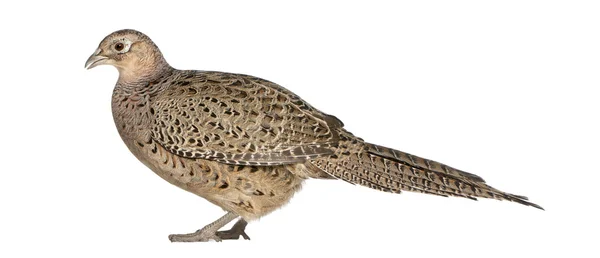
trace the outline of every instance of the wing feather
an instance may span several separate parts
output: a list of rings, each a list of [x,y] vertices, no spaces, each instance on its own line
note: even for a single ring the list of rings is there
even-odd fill
[[[335,129],[343,124],[338,119],[323,113],[308,104],[287,89],[268,81],[251,76],[216,72],[182,71],[164,82],[172,85],[155,98],[151,112],[154,116],[152,138],[169,151],[183,157],[209,159],[229,164],[254,165],[278,165],[304,162],[309,159],[333,154],[332,148],[339,141]]]

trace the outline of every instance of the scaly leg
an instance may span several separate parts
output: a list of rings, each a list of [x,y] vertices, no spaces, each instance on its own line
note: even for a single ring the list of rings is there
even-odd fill
[[[206,242],[212,239],[220,243],[221,238],[215,234],[218,230],[239,216],[231,212],[229,212],[223,216],[217,220],[207,225],[201,229],[193,233],[185,234],[175,234],[169,235],[169,240],[172,242]]]
[[[222,239],[233,239],[237,240],[241,236],[246,240],[250,240],[249,236],[245,233],[245,227],[246,227],[248,223],[242,218],[241,218],[233,225],[231,229],[223,231],[220,231],[216,232],[216,236]]]

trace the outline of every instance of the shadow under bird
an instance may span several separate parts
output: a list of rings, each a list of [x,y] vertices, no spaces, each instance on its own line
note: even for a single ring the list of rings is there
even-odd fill
[[[202,197],[225,210],[225,215],[194,233],[169,235],[172,242],[190,242],[229,239],[249,238],[244,231],[248,221],[259,218],[286,204],[306,179],[337,179],[387,192],[399,193],[403,190],[443,196],[455,196],[473,199],[479,197],[510,201],[542,209],[522,196],[507,193],[489,186],[481,177],[436,162],[382,146],[365,142],[344,129],[344,124],[334,116],[321,112],[290,91],[270,81],[247,75],[208,71],[178,70],[171,67],[150,38],[136,30],[119,30],[105,37],[84,66],[89,69],[101,65],[112,65],[118,69],[119,77],[112,95],[112,112],[119,134],[131,152],[143,163],[163,179],[185,190]],[[230,230],[218,231],[235,218],[240,218]]]

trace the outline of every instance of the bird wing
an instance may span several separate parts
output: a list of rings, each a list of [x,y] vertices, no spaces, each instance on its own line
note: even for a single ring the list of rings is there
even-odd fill
[[[261,166],[300,163],[312,158],[334,154],[330,147],[336,147],[338,136],[335,129],[344,126],[338,119],[321,112],[311,106],[290,91],[272,82],[251,76],[216,72],[192,71],[181,71],[162,82],[171,85],[154,99],[150,112],[153,116],[152,138],[172,153],[187,158],[199,158],[213,160],[228,164]]]

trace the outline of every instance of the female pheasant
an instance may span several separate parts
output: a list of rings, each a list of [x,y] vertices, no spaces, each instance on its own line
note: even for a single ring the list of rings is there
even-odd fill
[[[248,221],[265,215],[287,203],[306,178],[337,179],[383,191],[398,193],[403,190],[445,196],[455,196],[473,199],[480,197],[511,201],[542,209],[537,205],[527,201],[526,197],[506,193],[491,187],[479,176],[455,169],[440,163],[388,148],[365,142],[344,129],[340,120],[313,107],[292,92],[272,82],[252,76],[230,73],[173,69],[166,61],[157,46],[146,35],[134,30],[121,30],[108,35],[85,64],[88,69],[101,65],[113,65],[120,73],[112,97],[112,111],[118,131],[129,150],[143,163],[158,175],[170,183],[204,198],[222,208],[228,213],[194,233],[169,235],[169,240],[176,242],[185,242],[249,238],[244,231]],[[241,217],[231,230],[217,231],[237,217]]]

